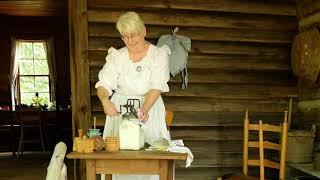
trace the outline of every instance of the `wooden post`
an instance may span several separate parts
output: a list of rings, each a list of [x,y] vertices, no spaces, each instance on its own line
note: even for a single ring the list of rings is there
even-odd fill
[[[264,180],[264,145],[263,130],[263,124],[262,120],[259,120],[259,149],[260,165],[260,180]]]
[[[71,90],[72,116],[72,128],[73,138],[75,137],[74,132],[75,134],[76,129],[83,129],[85,133],[91,126],[91,109],[90,92],[89,69],[89,64],[87,55],[88,43],[88,32],[87,9],[87,0],[68,0],[69,19],[70,57]],[[84,161],[79,163],[81,176],[78,178],[76,177],[76,173],[74,173],[75,177],[73,178],[78,179],[85,178],[85,165]]]
[[[249,126],[248,109],[247,109],[245,113],[244,124],[244,132],[243,136],[244,140],[243,141],[243,174],[246,175],[247,175],[248,171],[248,142]]]
[[[287,119],[288,113],[286,110],[284,113],[284,121],[282,126],[282,130],[281,135],[282,133],[281,140],[281,145],[280,162],[280,170],[279,179],[281,180],[285,180],[285,175],[286,167],[285,169],[286,157],[286,150],[287,142],[288,124]]]
[[[289,103],[289,107],[288,122],[288,129],[290,130],[292,118],[292,108],[293,100],[294,99],[290,98]]]

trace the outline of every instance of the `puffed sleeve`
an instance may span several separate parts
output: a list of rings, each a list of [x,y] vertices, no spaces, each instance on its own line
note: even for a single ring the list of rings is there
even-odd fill
[[[100,71],[98,75],[98,81],[95,85],[95,88],[99,88],[97,87],[101,86],[108,90],[109,95],[112,95],[112,90],[114,90],[117,88],[118,82],[118,78],[119,76],[116,59],[117,55],[120,52],[114,48],[112,47],[108,49],[108,54],[105,59],[106,61],[105,65],[103,67]]]
[[[150,88],[159,90],[163,92],[168,92],[169,90],[169,88],[167,82],[168,82],[170,78],[169,71],[169,54],[171,54],[171,52],[170,48],[166,45],[156,49],[155,55],[153,61],[151,65],[152,73],[151,71],[150,84]]]

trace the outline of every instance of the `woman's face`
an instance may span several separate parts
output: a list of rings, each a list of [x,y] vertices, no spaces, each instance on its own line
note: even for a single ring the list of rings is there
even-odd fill
[[[126,45],[130,50],[133,50],[140,47],[144,45],[146,32],[144,31],[140,32],[128,33],[124,32],[122,36],[122,39]]]

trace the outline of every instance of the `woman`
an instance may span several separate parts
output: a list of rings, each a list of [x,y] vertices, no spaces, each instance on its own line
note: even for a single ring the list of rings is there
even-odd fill
[[[106,115],[106,119],[103,137],[111,136],[111,133],[118,133],[118,127],[112,130],[112,119],[117,116],[121,105],[126,104],[128,98],[139,99],[142,105],[138,111],[138,117],[140,121],[144,122],[145,142],[151,145],[156,140],[161,137],[170,140],[170,136],[165,124],[165,108],[160,93],[169,91],[168,82],[170,77],[169,76],[168,62],[170,51],[168,46],[157,47],[145,40],[146,32],[146,28],[143,22],[137,13],[133,12],[127,12],[119,17],[116,26],[126,46],[118,50],[114,48],[109,49],[106,59],[106,63],[99,73],[99,80],[96,84],[97,92],[99,98],[103,106],[104,111]],[[157,175],[114,175],[112,179],[159,179]],[[111,100],[108,99],[111,94],[112,96]]]

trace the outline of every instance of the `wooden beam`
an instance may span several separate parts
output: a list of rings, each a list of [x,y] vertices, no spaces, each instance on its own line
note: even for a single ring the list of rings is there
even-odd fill
[[[216,128],[205,129],[197,130],[188,129],[178,130],[171,130],[171,137],[174,139],[179,139],[196,141],[201,140],[201,141],[206,140],[206,141],[210,140],[219,141],[223,141],[230,140],[228,141],[234,140],[232,141],[237,140],[241,141],[242,139],[242,128],[236,128],[225,129],[223,128],[218,127]]]
[[[311,100],[299,101],[298,104],[298,108],[302,111],[308,111],[312,109],[320,109],[320,99],[314,99],[316,100]]]
[[[51,0],[23,1],[7,0],[3,0],[5,1],[0,1],[0,14],[5,14],[11,16],[66,16],[67,14],[67,5],[66,1]]]
[[[278,71],[291,71],[290,61],[290,57],[285,55],[258,55],[236,54],[206,54],[190,53],[188,57],[188,68],[195,69],[202,69],[207,70],[205,69],[228,70],[248,70],[267,71],[271,70]],[[107,54],[107,51],[103,51],[89,50],[89,59],[91,68],[97,68],[101,69],[104,64],[106,63],[105,58]]]
[[[200,158],[195,158],[191,166],[192,168],[197,167],[214,167],[219,168],[217,167],[232,168],[237,168],[241,167],[241,155],[235,154],[237,155],[232,154],[234,155],[227,154],[229,155],[223,155],[210,158],[206,157]],[[178,162],[177,165],[177,167],[184,167],[185,163],[186,162]]]
[[[87,21],[86,11],[87,9],[85,0],[81,0],[73,4],[73,6],[76,10],[75,9],[75,14],[72,20],[73,21],[72,34],[75,36],[71,38],[75,42],[71,42],[75,46],[70,48],[74,52],[70,53],[75,56],[71,58],[70,66],[71,68],[71,82],[74,83],[71,88],[72,94],[72,108],[74,121],[76,122],[76,128],[82,128],[86,132],[89,127],[91,127],[89,122],[91,110],[90,94],[89,71],[89,63],[87,55],[88,42]]]
[[[320,12],[318,12],[314,14],[301,19],[299,22],[299,28],[304,29],[305,29],[315,24],[319,24],[320,22]]]
[[[255,85],[251,85],[241,84],[237,85],[223,84],[196,83],[190,83],[188,88],[184,89],[181,89],[181,83],[169,83],[170,91],[167,93],[163,93],[162,96],[174,96],[181,97],[185,96],[192,97],[202,97],[230,99],[251,99],[262,100],[279,99],[283,98],[284,99],[288,98],[288,96],[297,96],[297,88],[294,86],[288,87],[290,86],[275,86]],[[91,96],[97,96],[95,87],[93,82],[91,85]]]
[[[318,87],[314,85],[309,84],[311,83],[306,82],[303,80],[299,78],[298,83],[298,89],[299,99],[300,101],[307,100],[311,100],[320,99],[320,91],[319,87]]]
[[[189,83],[224,83],[229,84],[227,83],[234,84],[252,84],[259,85],[257,84],[274,85],[286,85],[291,86],[297,83],[290,71],[265,71],[267,72],[261,71],[240,71],[218,70],[210,69],[206,70],[200,69],[188,69],[189,79]],[[91,83],[95,83],[98,81],[97,76],[99,69],[91,69],[90,72]],[[182,82],[181,77],[178,75],[170,80],[170,82]]]
[[[86,15],[87,7],[87,0],[68,0],[69,10],[69,17],[70,50],[70,64],[71,86],[71,91],[72,117],[73,137],[74,133],[77,129],[82,129],[85,133],[91,126],[90,122],[91,116],[90,87],[89,75],[89,64],[87,51],[88,47],[88,32],[87,13]],[[77,178],[76,170],[74,168],[75,174],[75,179],[85,179],[85,162],[80,160],[79,167],[79,177]]]
[[[242,124],[243,116],[243,112],[229,112],[223,111],[219,112],[209,111],[198,113],[200,112],[194,111],[175,111],[173,121],[170,127],[213,127],[217,126],[230,127],[242,127],[243,123]],[[265,122],[271,124],[280,124],[282,120],[283,113],[279,112],[250,112],[250,118],[257,120],[261,119]],[[105,123],[105,115],[103,111],[97,111],[93,112],[93,116],[97,116],[97,126],[103,127]],[[198,121],[194,121],[195,118]]]
[[[291,31],[296,30],[297,25],[295,17],[284,17],[280,16],[276,18],[277,17],[271,16],[261,15],[235,14],[226,14],[211,12],[187,12],[165,11],[167,12],[159,11],[149,11],[151,12],[145,11],[138,12],[141,16],[144,21],[147,25],[160,25],[185,26],[208,27],[230,28],[239,29],[249,29],[272,30],[282,30]],[[88,22],[111,23],[115,23],[117,19],[124,11],[118,10],[99,11],[97,10],[89,10],[88,15]]]
[[[221,154],[242,154],[242,145],[243,141],[241,140],[237,140],[231,141],[233,140],[227,141],[192,141],[194,140],[189,141],[185,140],[184,142],[185,146],[190,148],[195,157],[199,158],[200,157],[215,157],[220,155]],[[220,148],[223,147],[225,148]]]
[[[212,41],[227,41],[246,42],[250,42],[273,43],[288,44],[292,43],[292,39],[296,33],[295,31],[276,31],[260,30],[240,29],[218,28],[190,27],[180,26],[177,34],[189,37],[193,40]],[[89,37],[111,37],[120,38],[119,32],[116,29],[114,23],[89,23]],[[170,26],[161,26],[147,25],[147,38],[154,38],[158,39],[162,35],[167,34],[171,34],[171,32],[174,27]]]
[[[116,8],[120,7],[128,9],[133,8],[160,9],[188,10],[214,11],[229,12],[253,13],[256,14],[265,14],[280,15],[295,16],[295,4],[281,1],[277,1],[272,3],[268,3],[259,1],[248,1],[244,2],[240,0],[214,0],[216,1],[208,0],[202,0],[192,1],[180,0],[170,1],[150,0],[131,1],[119,0],[110,0],[106,1],[102,0],[88,0],[89,8]]]
[[[188,128],[170,129],[172,139],[182,139],[185,141],[238,141],[243,141],[243,128],[241,127],[227,127],[229,128],[223,127],[213,127],[197,128],[192,127]],[[257,135],[255,133],[254,135],[250,134],[248,139],[258,139]],[[277,138],[275,137],[267,137],[269,138],[264,138],[268,141],[277,140]],[[242,153],[236,153],[234,154],[239,154],[242,158]],[[224,153],[227,154],[231,154],[229,153]],[[240,148],[242,147],[240,144]],[[256,155],[258,156],[258,152]],[[203,156],[205,155],[204,153]]]
[[[239,168],[235,167],[197,167],[190,167],[188,168],[182,167],[178,168],[176,168],[176,179],[182,180],[186,180],[205,179],[214,179],[220,176],[228,174],[232,174],[239,173],[241,170],[239,166]]]
[[[91,114],[90,89],[89,67],[89,63],[87,55],[88,43],[88,33],[87,28],[88,28],[86,11],[87,11],[87,0],[68,0],[69,10],[69,27],[70,49],[70,64],[71,86],[71,90],[72,98],[71,96],[72,111],[73,137],[76,129],[82,129],[85,133],[91,126],[90,122]],[[80,160],[79,166],[80,168],[78,172],[80,173],[79,177],[75,174],[75,179],[85,179],[85,162]]]
[[[233,100],[235,99],[230,100],[202,98],[186,97],[163,97],[166,107],[167,108],[175,112],[178,111],[187,111],[192,112],[196,111],[200,113],[204,112],[217,111],[235,112],[243,111],[247,108],[250,109],[250,112],[281,112],[288,107],[288,103],[287,99],[271,100]],[[103,111],[100,102],[96,101],[92,101],[92,110],[96,112],[96,111],[100,112]],[[292,111],[296,111],[295,107]]]
[[[210,54],[214,53],[221,54],[238,54],[257,55],[284,56],[282,55],[290,54],[291,50],[289,46],[285,45],[275,45],[251,43],[237,42],[226,42],[214,41],[210,42],[206,41],[192,41],[192,45],[190,53],[201,53]],[[108,38],[91,37],[89,40],[89,50],[98,50],[107,51],[111,47],[119,48],[124,46],[123,41],[119,38]],[[148,39],[151,43],[156,44],[157,39]]]
[[[284,98],[282,99],[288,98],[289,95],[296,95],[297,97],[297,92],[295,87],[291,88],[287,86],[285,87],[275,86],[271,86],[265,87],[267,86],[251,85],[234,85],[212,84],[203,84],[193,83],[189,84],[189,87],[185,89],[181,89],[181,83],[170,83],[170,92],[162,94],[163,96],[194,97],[225,98],[223,99],[254,99],[259,100],[266,99],[264,100],[271,99],[279,99]]]
[[[307,0],[300,0],[298,1],[297,2],[296,10],[297,12],[297,16],[299,20],[300,20],[306,17],[316,13],[320,11],[320,1],[316,0],[311,0],[313,1]]]

